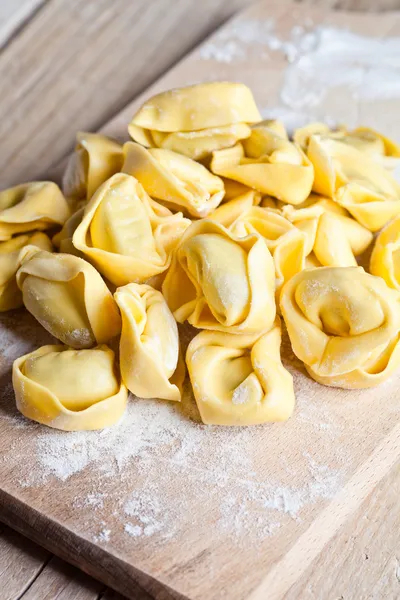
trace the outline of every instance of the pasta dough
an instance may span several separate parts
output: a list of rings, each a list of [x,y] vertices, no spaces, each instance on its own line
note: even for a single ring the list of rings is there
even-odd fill
[[[352,218],[347,211],[332,200],[312,194],[306,202],[298,207],[286,205],[281,206],[282,214],[307,236],[306,249],[307,257],[312,251],[320,266],[358,266],[355,257],[363,253],[372,241],[373,237],[372,233]]]
[[[84,132],[78,132],[76,139],[77,141],[74,153],[70,157],[63,178],[63,190],[66,196],[75,202],[82,200],[88,201],[99,187],[103,183],[114,174],[120,171],[123,163],[123,154],[121,144],[101,134]]]
[[[132,139],[146,147],[159,147],[178,152],[196,160],[202,159],[213,151],[230,146],[250,135],[251,131],[248,124],[258,122],[261,118],[250,89],[243,84],[227,82],[209,82],[171,90],[157,95],[147,101],[135,115],[128,128]]]
[[[371,255],[370,268],[371,273],[384,279],[388,286],[399,291],[400,291],[400,217],[397,217],[388,224],[380,233],[377,238]]]
[[[162,291],[177,321],[182,323],[186,320],[196,327],[236,333],[248,333],[268,329],[274,322],[276,309],[274,297],[275,287],[275,274],[274,263],[265,241],[257,233],[243,238],[237,238],[224,227],[209,220],[202,220],[192,223],[183,236],[180,244],[173,256],[171,265],[163,284]]]
[[[54,428],[69,431],[102,429],[117,422],[123,414],[127,399],[127,392],[118,375],[113,351],[104,345],[88,350],[75,350],[59,345],[47,345],[15,360],[13,366],[13,383],[18,411],[28,418]]]
[[[186,214],[196,217],[205,217],[219,205],[224,195],[224,184],[222,180],[208,171],[204,166],[185,156],[169,150],[156,148],[148,150],[136,143],[129,142],[124,145],[125,160],[121,170],[135,177],[142,185],[145,191],[152,197],[167,204],[172,209],[181,210]]]
[[[156,398],[175,401],[180,401],[185,371],[183,360],[180,354],[179,336],[176,322],[162,294],[148,285],[130,284],[123,287],[118,288],[114,296],[122,315],[122,331],[120,343],[120,361],[122,378],[128,389],[137,396],[144,398]]]
[[[21,253],[22,249],[29,245],[37,247],[39,249],[50,251],[52,250],[52,245],[50,240],[46,234],[41,232],[28,235],[19,235],[7,241],[0,243],[0,312],[6,311],[20,307],[23,304],[22,295],[17,285],[16,278],[16,274],[21,263]]]
[[[73,235],[76,229],[81,222],[84,214],[84,207],[82,207],[73,214],[65,223],[62,228],[58,233],[53,236],[52,241],[54,245],[59,251],[59,252],[73,254],[82,257],[82,253],[77,250],[74,246],[72,241]]]
[[[244,335],[235,335],[223,332],[211,331],[202,331],[189,344],[186,359],[194,394],[203,422],[207,424],[224,425],[248,425],[287,420],[293,412],[295,401],[292,376],[282,365],[280,355],[281,331],[279,317],[270,331]]]
[[[87,348],[107,341],[120,333],[121,323],[119,312],[111,294],[98,272],[87,262],[77,257],[67,254],[58,254],[41,251],[33,253],[27,253],[17,274],[17,283],[23,295],[23,301],[26,307],[48,332],[64,343],[74,348]]]
[[[276,292],[278,297],[284,282],[289,280],[293,275],[304,269],[307,246],[307,242],[306,235],[283,216],[271,209],[259,207],[252,207],[238,217],[230,227],[230,231],[237,237],[244,237],[253,233],[258,233],[263,237],[273,257],[275,266],[276,278]]]
[[[134,177],[121,173],[113,176],[100,187],[86,206],[83,219],[74,232],[72,240],[74,247],[85,255],[105,277],[118,286],[133,282],[142,283],[154,276],[164,272],[169,267],[172,251],[190,222],[179,213],[174,215],[166,208],[151,199]]]
[[[234,221],[240,217],[241,215],[252,207],[260,204],[262,195],[254,190],[250,190],[222,204],[212,212],[209,216],[210,219],[221,224],[225,227],[230,227]]]
[[[12,235],[34,230],[46,230],[58,225],[63,225],[70,215],[70,209],[65,198],[55,183],[45,181],[22,184],[0,192],[0,242],[10,239]]]
[[[400,187],[390,173],[364,153],[341,141],[320,135],[313,135],[310,139],[307,154],[314,166],[315,175],[313,188],[315,192],[333,199],[349,211],[358,222],[371,231],[377,231],[396,215],[400,213]]]
[[[300,147],[277,134],[275,130],[262,123],[254,126],[250,137],[230,148],[213,152],[210,166],[213,173],[232,179],[252,188],[291,204],[298,204],[304,202],[310,194],[313,185],[314,171],[309,160]]]
[[[399,338],[400,322],[399,295],[389,288],[381,278],[368,274],[360,267],[324,267],[304,271],[296,275],[284,286],[281,296],[281,307],[294,353],[304,362],[308,372],[318,382],[326,385],[351,389],[372,387],[387,379],[400,363],[400,349]]]

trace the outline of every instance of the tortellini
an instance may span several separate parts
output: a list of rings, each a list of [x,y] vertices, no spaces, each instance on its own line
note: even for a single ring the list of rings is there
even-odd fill
[[[34,182],[18,185],[0,192],[0,241],[5,241],[11,238],[14,234],[23,233],[34,230],[44,230],[63,225],[70,215],[70,208],[59,187],[53,182],[45,181],[41,182]]]
[[[314,169],[309,160],[300,147],[279,135],[267,125],[261,123],[253,127],[250,137],[230,148],[213,152],[210,167],[213,173],[232,179],[285,202],[296,205],[305,201],[311,192],[314,176]]]
[[[65,223],[62,228],[58,233],[53,236],[52,241],[55,247],[62,253],[67,253],[79,256],[82,254],[75,248],[72,242],[73,235],[76,229],[82,220],[84,213],[84,206],[75,212]]]
[[[364,153],[342,141],[321,135],[312,135],[308,145],[307,154],[314,167],[315,175],[313,187],[315,192],[333,199],[349,211],[358,222],[371,231],[377,231],[382,227],[392,218],[400,213],[400,186],[389,172]]]
[[[63,178],[63,190],[66,196],[74,202],[83,201],[88,201],[99,187],[103,183],[113,175],[121,170],[123,162],[123,153],[121,144],[101,134],[84,132],[78,132],[76,137],[77,141],[74,153],[70,157]]]
[[[399,342],[400,320],[400,304],[398,293],[390,289],[382,279],[366,273],[361,267],[323,267],[304,271],[296,275],[284,286],[281,296],[281,309],[287,328],[294,353],[305,365],[308,372],[316,381],[325,385],[350,389],[371,387],[386,380],[400,364],[400,346]]]
[[[205,166],[185,156],[169,150],[157,148],[147,149],[137,143],[129,142],[124,145],[125,160],[121,170],[135,177],[150,196],[167,204],[170,208],[180,210],[191,216],[201,218],[205,217],[219,205],[224,195],[224,184],[222,180],[208,171]]]
[[[112,425],[119,420],[125,409],[127,398],[127,391],[118,374],[114,352],[104,344],[93,349],[76,350],[60,345],[47,345],[15,360],[13,366],[13,383],[18,411],[28,418],[53,428],[69,431],[101,429]]]
[[[149,198],[143,188],[134,177],[121,173],[113,176],[100,187],[86,206],[83,219],[74,232],[72,240],[75,248],[83,253],[105,277],[118,286],[133,282],[143,283],[152,277],[166,271],[170,264],[171,252],[177,244],[186,228],[190,225],[190,220],[183,218],[181,213],[173,214],[166,208]]]
[[[226,82],[209,82],[176,89],[161,93],[148,100],[133,117],[128,129],[133,140],[146,147],[158,147],[178,152],[196,160],[202,159],[213,151],[231,146],[241,139],[247,138],[251,132],[249,124],[261,121],[261,116],[255,104],[252,92],[245,84]]]
[[[185,232],[179,246],[173,255],[171,266],[163,283],[162,291],[177,321],[182,323],[186,320],[195,327],[235,333],[248,333],[268,329],[274,322],[276,310],[274,297],[275,291],[275,272],[273,259],[263,238],[256,233],[243,238],[236,237],[220,224],[207,220],[202,220],[193,223]]]
[[[202,331],[190,343],[187,351],[186,360],[194,394],[203,422],[207,424],[224,425],[248,425],[287,420],[293,412],[295,401],[292,376],[282,365],[280,354],[281,333],[279,318],[268,332],[259,332],[245,335],[213,331]]]
[[[254,190],[250,190],[225,202],[213,211],[209,216],[210,219],[219,223],[225,227],[230,227],[234,221],[240,217],[241,215],[252,207],[260,204],[262,197],[260,193]]]
[[[276,291],[278,296],[284,282],[288,280],[295,274],[304,269],[307,252],[307,242],[306,235],[283,216],[272,210],[260,207],[252,207],[237,218],[230,227],[230,231],[237,237],[244,237],[253,233],[258,233],[263,237],[274,259],[276,274]]]
[[[37,247],[39,249],[50,251],[52,250],[52,245],[50,240],[46,234],[38,232],[30,235],[20,235],[0,243],[0,312],[6,311],[20,307],[23,304],[22,295],[17,285],[16,278],[16,274],[21,262],[21,253],[22,249],[29,245]]]
[[[390,222],[381,232],[378,236],[375,242],[370,261],[370,272],[375,275],[383,278],[389,287],[400,291],[400,216]]]
[[[17,283],[22,292],[24,305],[48,332],[64,343],[74,348],[89,348],[97,344],[108,341],[120,333],[121,323],[119,312],[112,295],[98,272],[86,261],[68,254],[58,254],[42,251],[31,253],[28,248],[27,256],[22,259],[22,265],[17,274]]]
[[[118,288],[114,296],[122,315],[122,330],[120,344],[120,364],[122,377],[125,384],[130,391],[137,396],[144,398],[156,398],[175,401],[180,401],[182,386],[185,374],[184,362],[180,354],[180,348],[177,324],[162,294],[146,284],[130,284],[123,287]]]
[[[304,204],[295,208],[289,205],[281,207],[282,214],[307,236],[306,253],[308,257],[312,251],[319,266],[357,266],[357,262],[355,257],[363,253],[372,241],[373,237],[371,232],[349,216],[346,210],[333,201],[313,194]]]

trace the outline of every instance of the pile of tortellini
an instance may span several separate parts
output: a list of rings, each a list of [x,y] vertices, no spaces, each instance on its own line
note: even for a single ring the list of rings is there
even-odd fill
[[[295,401],[292,376],[281,363],[281,314],[294,352],[317,383],[351,389],[373,386],[387,379],[400,364],[400,187],[391,171],[400,163],[400,146],[370,128],[332,130],[318,122],[296,130],[291,140],[281,122],[262,120],[250,90],[240,83],[212,82],[169,91],[150,98],[134,116],[128,128],[132,140],[122,145],[100,134],[80,133],[63,179],[63,191],[54,182],[32,182],[0,192],[0,307],[3,312],[23,305],[57,341],[16,359],[13,366],[13,382],[18,410],[31,419],[62,430],[98,429],[114,424],[124,412],[129,391],[140,397],[180,402],[186,367],[201,417],[205,424],[246,425],[287,420],[293,412]],[[187,322],[198,330],[183,356],[177,323]],[[374,233],[382,229],[374,242],[369,275],[355,260],[373,243]]]

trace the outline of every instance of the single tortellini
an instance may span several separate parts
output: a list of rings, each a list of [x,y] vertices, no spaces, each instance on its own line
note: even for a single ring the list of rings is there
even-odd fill
[[[371,231],[377,231],[382,227],[392,218],[400,213],[400,186],[389,172],[360,150],[339,140],[320,135],[313,135],[310,139],[307,151],[308,156],[314,166],[315,176],[313,188],[315,192],[333,199],[349,211],[358,222]]]
[[[210,219],[221,224],[225,227],[230,227],[234,221],[251,208],[260,204],[262,197],[262,195],[254,190],[250,190],[236,197],[225,202],[215,209],[209,216]]]
[[[385,228],[380,233],[376,239],[370,261],[370,272],[374,275],[382,277],[389,287],[400,291],[400,215],[387,224]]]
[[[108,341],[120,333],[121,321],[118,309],[110,291],[99,274],[92,265],[82,259],[72,255],[51,253],[46,251],[30,252],[28,247],[26,256],[22,258],[22,264],[17,274],[17,284],[22,292],[24,305],[48,332],[67,345],[78,349],[91,347]]]
[[[271,209],[259,207],[252,207],[238,217],[230,226],[230,230],[236,237],[244,237],[253,233],[258,233],[263,237],[274,259],[276,275],[276,291],[278,296],[284,282],[289,280],[292,276],[304,269],[307,252],[307,242],[306,235],[282,215]]]
[[[319,266],[357,266],[356,256],[362,254],[372,242],[373,236],[371,232],[356,221],[352,219],[347,211],[332,200],[312,194],[306,202],[296,208],[289,205],[281,205],[282,214],[307,236],[306,255],[313,253]]]
[[[38,232],[33,234],[27,235],[22,234],[0,243],[0,312],[6,311],[20,307],[23,303],[21,291],[19,290],[16,279],[16,274],[21,263],[21,250],[27,246],[33,246],[39,249],[50,251],[52,250],[52,243],[45,233]]]
[[[82,256],[82,253],[77,250],[74,246],[72,242],[73,235],[76,229],[81,222],[84,214],[84,207],[82,207],[75,212],[71,216],[65,223],[62,228],[58,233],[53,236],[52,241],[55,247],[62,253],[66,253],[75,255]]]
[[[75,202],[84,201],[88,201],[99,187],[103,183],[114,174],[120,171],[123,163],[123,153],[121,144],[114,140],[101,134],[84,132],[78,132],[76,138],[76,144],[74,153],[70,157],[63,178],[63,189],[65,196]]]
[[[13,383],[18,410],[26,417],[50,427],[67,431],[90,430],[101,429],[112,425],[120,419],[125,409],[127,398],[127,390],[121,381],[113,350],[103,344],[93,349],[77,350],[60,345],[47,345],[15,360],[13,366]]]
[[[256,233],[243,238],[238,238],[221,225],[209,220],[201,220],[193,223],[186,231],[177,250],[174,252],[170,268],[163,283],[162,291],[177,321],[182,323],[186,320],[195,327],[237,333],[248,333],[263,330],[272,326],[276,313],[275,298],[275,272],[273,259],[263,238]]]
[[[230,148],[213,152],[210,167],[212,172],[218,175],[230,178],[252,188],[291,204],[299,204],[306,200],[310,193],[313,185],[314,171],[309,160],[300,147],[279,135],[271,128],[262,123],[254,126],[250,137]]]
[[[247,335],[213,331],[201,331],[190,343],[187,351],[186,360],[194,395],[202,419],[205,424],[226,425],[250,425],[287,420],[293,412],[295,401],[292,376],[282,365],[280,354],[281,334],[280,322],[278,317],[269,332],[259,332]]]
[[[23,233],[34,230],[44,230],[63,225],[70,215],[70,208],[59,187],[54,182],[45,181],[41,182],[34,182],[18,185],[0,192],[0,242],[10,239],[14,234]]]
[[[202,159],[213,151],[231,146],[241,139],[247,138],[251,132],[249,124],[261,121],[261,116],[255,104],[251,90],[245,84],[226,82],[207,82],[161,93],[149,99],[134,116],[128,128],[130,134],[133,140],[147,147],[158,147],[174,151],[196,160]]]
[[[75,248],[83,253],[107,279],[118,286],[133,282],[143,283],[155,276],[166,271],[170,265],[171,253],[179,241],[185,229],[190,225],[191,221],[182,217],[182,213],[173,214],[165,207],[156,202],[149,197],[135,178],[129,175],[120,173],[113,176],[100,187],[86,206],[83,219],[74,232],[72,240]]]
[[[138,397],[147,398],[157,398],[165,400],[180,401],[185,373],[184,361],[181,357],[177,324],[162,294],[146,284],[131,284],[118,288],[114,296],[122,315],[122,330],[120,344],[120,366],[123,381],[129,390]]]
[[[157,148],[147,149],[134,142],[129,142],[124,145],[125,160],[121,171],[135,177],[150,196],[166,204],[174,210],[181,210],[186,214],[199,218],[205,217],[219,205],[224,195],[224,184],[222,179],[210,173],[206,167],[187,157],[169,150]]]
[[[398,293],[390,289],[382,279],[366,273],[361,267],[322,267],[303,271],[296,275],[284,286],[281,296],[281,309],[287,328],[294,353],[304,363],[309,374],[319,383],[348,389],[372,387],[386,380],[400,364],[399,332],[400,328],[400,304]]]

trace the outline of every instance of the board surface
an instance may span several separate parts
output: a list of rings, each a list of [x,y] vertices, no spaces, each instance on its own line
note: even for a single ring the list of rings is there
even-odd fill
[[[9,366],[15,357],[51,340],[27,313],[18,311],[0,317],[2,351],[0,360],[2,392],[0,407],[0,517],[62,556],[134,599],[140,588],[160,598],[272,598],[291,597],[290,590],[346,520],[350,518],[399,458],[400,440],[398,393],[400,375],[374,390],[353,392],[324,388],[307,378],[285,342],[283,350],[284,361],[295,377],[297,405],[294,417],[286,424],[243,429],[212,428],[201,426],[188,388],[182,407],[154,401],[132,400],[123,422],[108,431],[70,434],[52,431],[24,420],[15,412]],[[277,2],[260,4],[231,22],[145,93],[210,79],[234,79],[250,84],[264,116],[282,116],[292,125],[315,118],[357,124],[369,124],[400,138],[400,125],[394,110],[398,105],[400,92],[387,88],[380,78],[382,67],[399,69],[399,14],[365,15],[334,13]],[[109,133],[126,139],[126,126],[135,108],[132,104],[104,129]],[[359,54],[347,52],[356,43]]]

